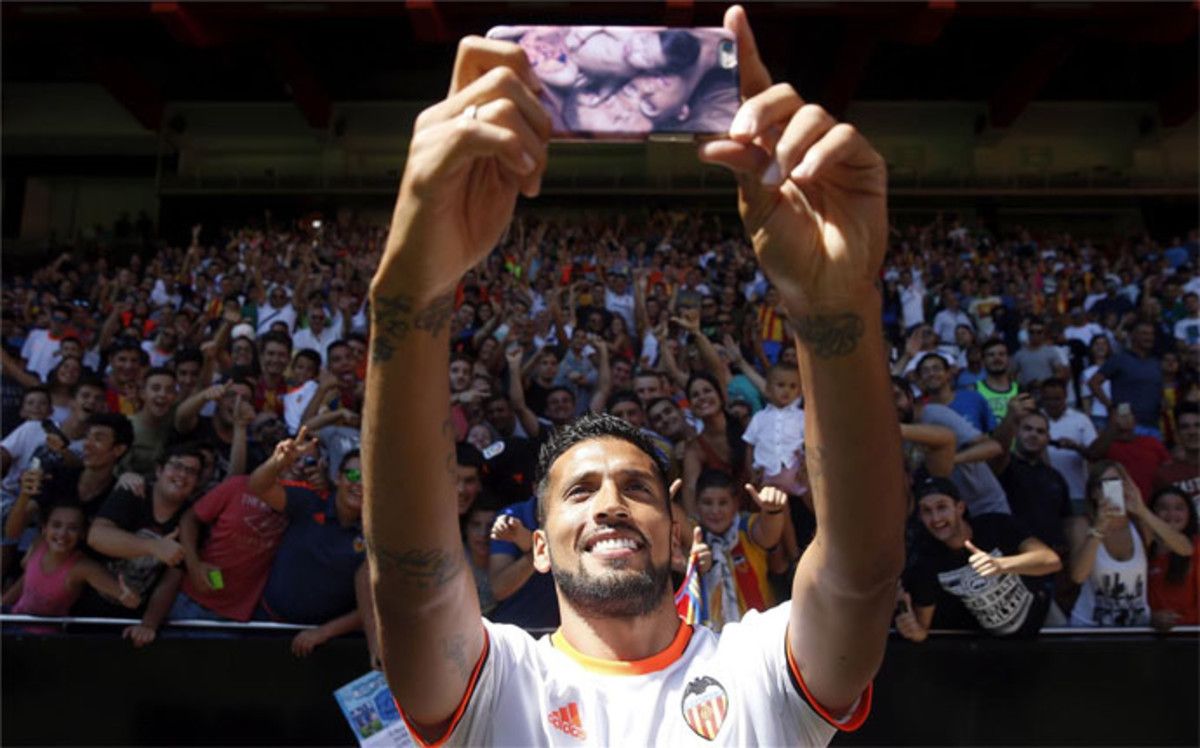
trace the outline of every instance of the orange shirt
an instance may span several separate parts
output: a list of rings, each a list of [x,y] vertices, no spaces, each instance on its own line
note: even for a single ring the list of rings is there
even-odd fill
[[[1173,610],[1182,617],[1176,621],[1177,625],[1200,625],[1200,573],[1196,570],[1200,559],[1200,537],[1193,540],[1193,553],[1187,574],[1181,582],[1171,583],[1165,579],[1170,554],[1160,554],[1149,560],[1148,569],[1148,600],[1152,611]]]

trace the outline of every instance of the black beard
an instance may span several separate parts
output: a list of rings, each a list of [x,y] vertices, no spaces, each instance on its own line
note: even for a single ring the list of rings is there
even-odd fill
[[[666,564],[635,573],[609,573],[599,576],[593,575],[581,566],[579,572],[570,572],[555,566],[551,557],[552,573],[557,587],[563,595],[582,616],[594,618],[633,618],[647,615],[658,607],[669,587],[670,579],[670,564]]]

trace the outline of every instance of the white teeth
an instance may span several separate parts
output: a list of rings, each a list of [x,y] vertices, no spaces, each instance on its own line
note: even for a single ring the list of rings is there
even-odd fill
[[[598,552],[602,552],[625,549],[636,550],[637,544],[632,539],[620,538],[613,538],[598,541],[594,544],[592,550]]]

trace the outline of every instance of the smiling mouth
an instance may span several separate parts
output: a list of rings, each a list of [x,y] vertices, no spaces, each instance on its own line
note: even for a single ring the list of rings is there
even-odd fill
[[[583,543],[583,552],[603,558],[622,558],[630,556],[645,548],[645,542],[638,536],[614,530],[602,530],[594,533]]]

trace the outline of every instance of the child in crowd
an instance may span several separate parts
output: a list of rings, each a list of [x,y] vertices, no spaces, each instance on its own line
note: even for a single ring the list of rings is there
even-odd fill
[[[704,544],[711,549],[712,567],[703,577],[704,593],[714,630],[720,631],[725,623],[739,621],[744,613],[751,609],[764,611],[776,604],[775,596],[768,579],[768,554],[781,542],[786,516],[787,494],[777,488],[768,486],[757,492],[749,483],[744,488],[760,507],[760,513],[739,512],[735,484],[727,472],[706,469],[699,477],[697,483],[697,505]]]
[[[124,579],[115,577],[97,562],[85,556],[79,546],[85,527],[85,517],[82,507],[74,503],[63,503],[51,507],[41,533],[23,560],[24,575],[4,595],[3,602],[6,609],[11,605],[11,613],[44,616],[66,616],[87,583],[104,595],[120,601],[126,608],[135,609],[141,605],[141,597],[126,586]]]
[[[763,473],[762,484],[780,489],[791,496],[804,496],[808,491],[804,465],[804,444],[805,424],[804,411],[800,403],[801,389],[799,373],[795,367],[777,364],[769,369],[767,379],[767,393],[768,405],[753,416],[743,435],[743,440],[753,447],[753,467]]]

